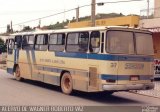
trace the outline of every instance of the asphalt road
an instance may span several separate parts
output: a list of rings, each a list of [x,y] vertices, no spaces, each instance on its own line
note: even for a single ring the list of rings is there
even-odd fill
[[[64,95],[66,94],[61,93],[60,88],[52,85],[50,85],[35,81],[26,80],[23,82],[16,81],[12,75],[7,74],[4,70],[0,70],[0,105],[69,105],[67,106],[72,105],[91,106],[121,106],[128,105],[126,106],[153,105],[159,105],[160,103],[160,99],[152,97],[126,92],[117,92],[112,95],[108,97],[102,94],[96,93],[88,93],[80,92],[76,91],[72,96]]]

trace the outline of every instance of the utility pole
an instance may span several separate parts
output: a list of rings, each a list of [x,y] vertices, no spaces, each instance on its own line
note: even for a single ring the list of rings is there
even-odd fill
[[[12,22],[11,20],[10,27],[10,33],[13,33],[13,29]]]
[[[149,0],[147,0],[147,18],[149,18],[149,7],[150,3]]]
[[[79,5],[76,9],[76,22],[80,21],[79,20]]]
[[[39,19],[38,29],[39,28],[41,28],[41,19]]]
[[[95,23],[96,19],[95,17],[96,11],[96,0],[92,0],[91,7],[91,25],[92,27],[96,26],[96,21]]]

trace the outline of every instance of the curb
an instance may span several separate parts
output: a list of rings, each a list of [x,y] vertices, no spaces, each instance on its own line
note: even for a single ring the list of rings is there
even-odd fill
[[[160,97],[153,96],[144,94],[138,93],[133,91],[129,91],[129,93],[132,93],[145,96],[156,98],[160,99]]]

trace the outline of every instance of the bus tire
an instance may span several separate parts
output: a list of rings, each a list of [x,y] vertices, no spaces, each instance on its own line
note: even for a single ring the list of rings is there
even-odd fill
[[[61,81],[61,89],[63,93],[68,95],[72,93],[73,89],[73,81],[70,73],[69,72],[65,72],[62,76]]]
[[[22,78],[20,74],[20,69],[18,65],[15,67],[14,75],[15,79],[19,81],[22,81]]]

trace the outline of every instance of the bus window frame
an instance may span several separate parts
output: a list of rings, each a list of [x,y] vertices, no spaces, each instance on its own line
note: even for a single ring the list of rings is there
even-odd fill
[[[49,34],[47,33],[43,33],[45,34],[35,34],[34,38],[35,36],[34,45],[34,50],[37,51],[47,51],[48,49],[48,44]],[[48,38],[44,39],[46,37],[43,37],[43,44],[37,44],[37,36],[39,35],[47,35],[47,37]],[[42,50],[38,48],[39,49],[36,49],[36,45],[40,46],[38,47],[42,46],[42,47],[46,46],[46,48]]]
[[[66,48],[66,34],[65,33],[52,33],[48,36],[48,51],[55,51],[56,52],[57,51],[57,52],[63,52],[65,49]],[[64,38],[64,44],[50,44],[50,39],[52,34],[53,35],[56,34],[58,36],[59,34],[62,34],[62,38]],[[54,46],[54,45],[63,45],[63,50],[52,50],[50,49],[50,46]],[[58,40],[57,41],[58,42]],[[63,41],[62,42],[63,43]],[[64,36],[64,37],[63,36]],[[58,38],[58,37],[57,37]],[[63,39],[62,40],[63,40]]]
[[[30,34],[30,35],[23,35],[22,38],[22,48],[23,50],[33,50],[34,49],[35,42],[35,35],[34,34]],[[34,43],[32,44],[28,44],[27,42],[27,45],[25,45],[23,44],[24,38],[26,36],[28,36],[29,37],[27,41],[29,42],[29,40],[31,37],[29,36],[33,36],[34,38],[34,42],[33,40]],[[24,47],[28,46],[27,47],[29,46],[29,48],[29,49],[28,48],[24,48]],[[33,46],[32,48],[30,45],[34,45]]]
[[[18,49],[16,48],[21,49],[22,47],[23,36],[21,35],[16,35],[14,38],[14,49]],[[16,37],[21,37],[21,42],[19,47],[18,43],[16,43]]]
[[[6,53],[10,54],[13,54],[14,46],[14,40],[15,42],[14,38],[15,37],[8,39],[9,41],[7,46],[7,50],[8,52]],[[10,47],[10,41],[12,41],[13,45],[11,49]]]
[[[98,54],[101,50],[101,31],[97,30],[93,31],[92,30],[89,36],[89,42],[90,40],[89,45],[89,52],[94,54]],[[92,37],[91,36],[93,32],[98,32],[99,34],[99,47],[95,47],[100,49],[96,52],[91,51],[91,48],[93,51],[93,48],[91,44],[91,41]]]
[[[135,40],[135,34],[134,36],[135,31],[119,30],[107,30],[106,33],[105,48],[106,53],[111,54],[116,54],[129,55],[136,55],[136,49],[135,46],[136,48],[135,43],[136,45]],[[124,53],[112,53],[109,51],[108,40],[108,32],[110,32],[111,31],[116,31],[127,32],[131,32],[133,36],[133,43],[134,47],[133,45],[134,51],[133,49],[134,53],[133,54],[129,54],[128,52],[128,54]]]
[[[104,42],[105,38],[104,40],[105,34],[103,31],[101,34],[101,43],[100,41],[101,48],[100,49],[101,53],[104,53],[104,46],[105,48],[104,44],[105,46]]]
[[[65,48],[66,52],[77,53],[87,53],[89,49],[89,45],[90,33],[89,31],[82,31],[78,32],[68,32],[66,36],[66,47]],[[87,50],[83,52],[78,51],[80,52],[76,51],[69,51],[67,50],[68,42],[68,35],[72,33],[78,33],[78,44],[68,44],[71,45],[80,45],[79,42],[80,33],[87,33],[88,35],[88,39],[87,44],[86,47],[87,45]]]

